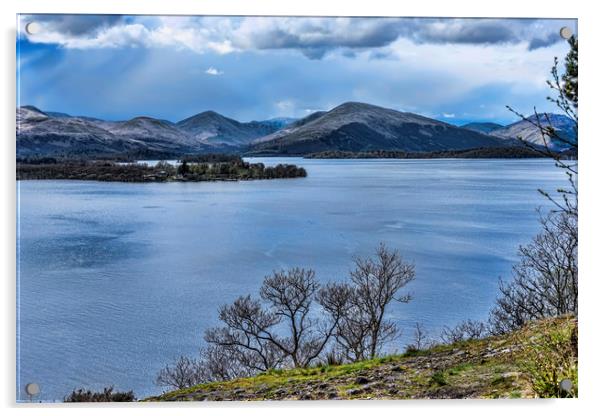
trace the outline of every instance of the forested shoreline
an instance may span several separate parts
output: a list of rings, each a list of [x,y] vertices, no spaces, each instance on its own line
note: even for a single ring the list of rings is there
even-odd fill
[[[497,159],[546,158],[551,157],[541,152],[531,148],[515,146],[516,147],[488,147],[457,150],[450,150],[430,152],[415,152],[378,150],[359,152],[335,151],[327,151],[306,155],[305,158],[314,159],[428,159],[451,158],[490,159]]]
[[[205,155],[193,158],[185,158],[175,166],[163,161],[153,165],[142,163],[122,163],[111,161],[65,160],[49,158],[33,159],[17,159],[16,180],[84,180],[126,182],[162,182],[179,181],[184,182],[253,180],[307,177],[306,169],[290,164],[280,164],[266,167],[263,163],[253,163],[245,162],[240,156],[222,155]]]

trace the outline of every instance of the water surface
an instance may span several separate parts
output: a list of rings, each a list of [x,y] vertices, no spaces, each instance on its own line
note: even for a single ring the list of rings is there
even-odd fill
[[[42,400],[60,400],[76,387],[133,389],[139,398],[162,391],[152,383],[158,370],[180,354],[195,354],[202,342],[202,330],[217,323],[216,308],[241,294],[256,293],[263,277],[274,269],[297,266],[314,268],[322,281],[346,278],[354,256],[369,255],[380,241],[398,249],[416,265],[416,280],[408,286],[415,300],[392,308],[390,315],[404,330],[403,336],[391,348],[401,350],[411,337],[411,325],[421,321],[432,334],[465,318],[483,319],[495,297],[498,277],[508,277],[519,244],[528,242],[538,229],[536,208],[547,203],[535,189],[553,190],[564,184],[564,175],[548,160],[318,160],[259,158],[252,161],[295,163],[308,169],[308,178],[236,182],[139,184],[75,181],[18,181],[18,351],[17,386],[20,396],[26,382],[40,383]]]

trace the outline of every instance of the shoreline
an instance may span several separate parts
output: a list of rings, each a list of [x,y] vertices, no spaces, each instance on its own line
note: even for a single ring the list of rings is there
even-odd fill
[[[209,162],[185,161],[176,166],[162,161],[152,166],[142,163],[123,163],[108,161],[67,161],[45,160],[38,162],[34,160],[27,160],[16,165],[16,180],[76,180],[114,182],[148,183],[165,182],[214,182],[218,181],[231,182],[245,180],[262,180],[307,177],[306,169],[290,164],[281,164],[266,167],[263,163],[250,163],[237,156],[226,161],[218,160]]]

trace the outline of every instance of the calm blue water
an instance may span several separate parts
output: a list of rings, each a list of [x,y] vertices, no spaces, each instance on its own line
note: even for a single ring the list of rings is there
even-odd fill
[[[298,266],[314,268],[320,280],[344,279],[351,267],[353,255],[369,255],[381,240],[416,264],[417,279],[408,286],[415,300],[393,307],[390,315],[406,332],[392,348],[402,350],[411,335],[411,325],[421,321],[434,336],[443,327],[467,318],[485,318],[496,293],[498,276],[508,276],[519,244],[527,242],[538,230],[536,208],[547,203],[536,191],[537,187],[552,190],[565,183],[563,175],[549,160],[284,160],[307,168],[308,178],[262,181],[199,183],[137,184],[69,181],[19,181],[18,302],[18,355],[17,382],[21,400],[23,387],[28,381],[41,384],[41,400],[60,400],[75,387],[100,388],[107,385],[134,390],[139,398],[162,391],[152,383],[159,368],[181,354],[195,354],[202,341],[202,330],[217,323],[216,308],[241,294],[256,293],[263,277],[274,269]],[[282,159],[260,159],[271,165]]]

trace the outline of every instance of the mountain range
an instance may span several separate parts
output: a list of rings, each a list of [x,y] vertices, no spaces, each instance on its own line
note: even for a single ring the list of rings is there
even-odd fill
[[[206,111],[176,122],[142,116],[123,121],[108,121],[95,118],[41,110],[32,106],[17,107],[16,115],[17,157],[56,156],[89,156],[134,155],[151,157],[178,156],[187,154],[220,152],[250,154],[299,155],[330,150],[351,151],[394,150],[418,152],[509,146],[518,144],[516,136],[540,145],[537,128],[525,120],[506,126],[490,123],[472,123],[460,127],[419,115],[357,102],[346,102],[328,111],[319,111],[300,119],[280,118],[260,121],[240,122],[212,111]],[[551,113],[548,118],[554,128],[563,135],[574,137],[571,119]]]

